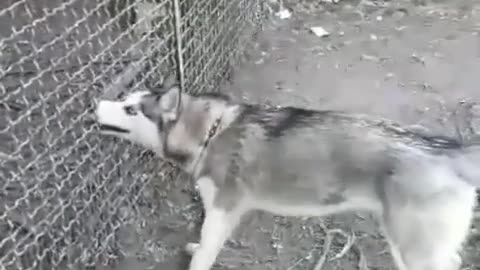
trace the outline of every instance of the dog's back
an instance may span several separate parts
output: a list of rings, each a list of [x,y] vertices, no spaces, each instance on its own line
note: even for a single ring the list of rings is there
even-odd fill
[[[450,138],[423,134],[402,128],[385,120],[379,120],[333,111],[318,111],[295,108],[267,109],[247,104],[234,123],[212,143],[205,165],[210,173],[223,181],[219,184],[226,192],[221,203],[227,206],[243,196],[248,196],[254,207],[282,215],[294,215],[320,216],[351,210],[372,210],[381,217],[389,238],[398,249],[394,255],[406,269],[429,269],[424,267],[437,266],[431,269],[456,269],[458,263],[455,255],[467,233],[475,201],[475,188],[455,170],[455,157],[466,151],[460,142]]]
[[[387,122],[334,111],[318,111],[295,108],[267,109],[247,104],[234,123],[216,139],[209,150],[209,156],[222,156],[218,161],[234,163],[236,168],[241,170],[240,175],[244,176],[246,184],[257,187],[274,185],[279,188],[292,185],[305,186],[311,193],[313,187],[317,186],[324,191],[326,186],[343,186],[372,183],[378,185],[405,171],[413,171],[419,175],[426,170],[439,166],[450,168],[451,156],[463,151],[462,144],[454,139],[417,133]],[[399,182],[407,187],[416,184],[417,193],[434,193],[438,191],[434,183],[428,183],[411,179]],[[426,184],[423,191],[418,189]]]

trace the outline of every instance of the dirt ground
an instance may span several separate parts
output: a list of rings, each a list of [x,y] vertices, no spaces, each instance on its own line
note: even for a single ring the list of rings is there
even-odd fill
[[[258,36],[256,43],[248,54],[246,63],[237,68],[230,84],[226,85],[224,90],[239,98],[255,102],[265,102],[275,105],[294,105],[325,109],[332,108],[373,114],[391,118],[405,124],[418,124],[444,134],[454,134],[451,114],[459,103],[479,100],[478,79],[480,48],[479,38],[480,26],[480,4],[466,1],[438,1],[432,2],[390,1],[370,3],[366,1],[342,1],[338,4],[314,4],[320,1],[286,1],[285,7],[293,13],[289,19],[274,18]],[[342,233],[336,234],[323,269],[394,269],[386,244],[371,218],[365,213],[339,215],[322,219],[312,218],[308,219],[275,217],[264,213],[257,213],[248,217],[219,257],[216,269],[313,269],[322,253],[325,242],[325,229],[332,230],[339,228],[348,234],[353,233],[356,239],[351,249],[340,258],[334,258],[347,243],[348,237]],[[478,232],[480,225],[478,219],[465,248],[463,269],[480,269],[480,236]],[[323,37],[316,36],[308,28],[322,26],[330,35]],[[474,121],[469,123],[473,130],[480,126]]]

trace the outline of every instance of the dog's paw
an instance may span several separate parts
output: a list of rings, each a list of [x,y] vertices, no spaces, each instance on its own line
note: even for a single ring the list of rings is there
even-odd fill
[[[198,243],[189,243],[185,245],[185,250],[189,255],[193,255],[200,246],[200,244]]]

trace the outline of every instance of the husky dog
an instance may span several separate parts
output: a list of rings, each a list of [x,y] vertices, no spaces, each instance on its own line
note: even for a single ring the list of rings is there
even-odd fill
[[[96,114],[104,132],[117,135],[148,147],[164,158],[173,162],[191,175],[198,185],[205,212],[199,243],[188,243],[186,248],[192,256],[189,270],[207,270],[211,268],[224,243],[247,211],[261,210],[284,216],[321,216],[348,211],[365,210],[376,214],[384,230],[397,268],[401,270],[458,270],[461,264],[459,252],[468,233],[476,200],[475,188],[480,186],[480,145],[464,144],[452,138],[432,135],[404,128],[387,120],[336,111],[322,111],[295,107],[267,108],[253,104],[236,103],[221,94],[203,94],[193,95],[182,93],[177,85],[170,85],[158,91],[133,93],[122,101],[100,101]]]

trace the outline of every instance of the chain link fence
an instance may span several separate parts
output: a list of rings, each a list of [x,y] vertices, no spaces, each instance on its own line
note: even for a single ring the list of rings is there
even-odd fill
[[[223,79],[227,78],[242,52],[244,46],[264,20],[264,3],[259,0],[7,0],[0,3],[0,270],[21,269],[143,269],[172,259],[183,247],[170,238],[183,236],[181,232],[200,221],[193,192],[187,181],[179,181],[177,172],[150,153],[129,144],[98,137],[94,125],[87,125],[85,120],[93,110],[93,99],[100,96],[115,97],[118,93],[146,87],[155,87],[167,73],[177,72],[187,91],[216,90]]]

